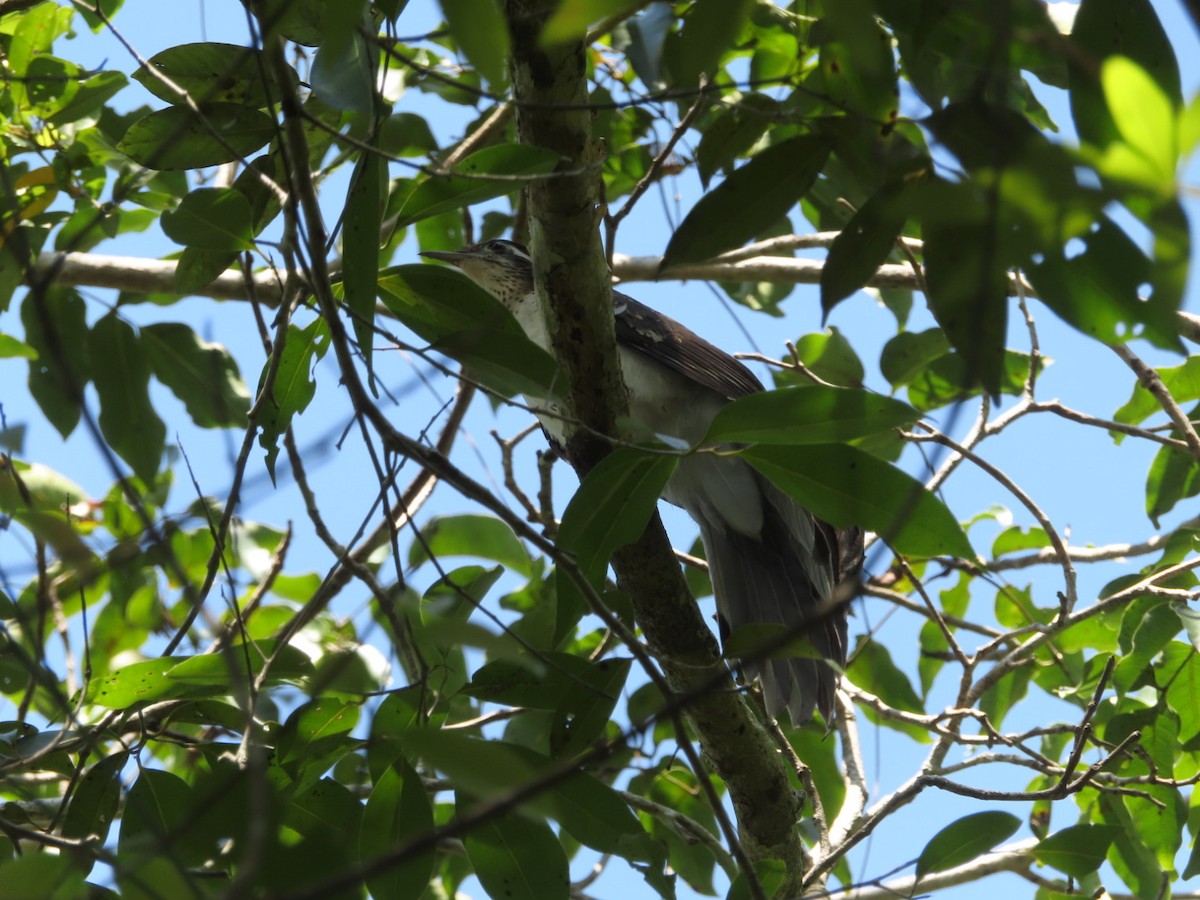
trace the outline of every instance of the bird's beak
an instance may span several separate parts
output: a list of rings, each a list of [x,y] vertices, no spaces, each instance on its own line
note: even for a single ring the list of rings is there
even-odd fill
[[[461,250],[459,251],[423,251],[419,253],[420,256],[448,263],[455,266],[461,266],[462,262],[472,258],[471,254]]]

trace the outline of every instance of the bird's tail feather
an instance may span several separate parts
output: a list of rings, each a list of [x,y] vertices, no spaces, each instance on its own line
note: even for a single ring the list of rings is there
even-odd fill
[[[823,659],[803,658],[748,660],[741,664],[747,678],[759,677],[768,713],[778,715],[786,707],[794,726],[810,721],[814,708],[819,708],[827,724],[832,720],[838,672],[846,657],[846,605],[830,606],[827,594],[835,578],[836,559],[815,559],[818,548],[801,546],[790,529],[779,518],[772,504],[766,503],[770,513],[760,536],[749,536],[719,524],[701,522],[701,536],[705,546],[718,607],[723,640],[740,626],[752,623],[778,624],[808,639]],[[816,566],[825,567],[816,580]],[[813,580],[823,582],[822,591]]]

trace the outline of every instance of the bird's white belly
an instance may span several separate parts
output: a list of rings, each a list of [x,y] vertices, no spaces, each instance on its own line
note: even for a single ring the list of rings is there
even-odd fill
[[[652,434],[693,445],[703,438],[713,418],[726,401],[715,393],[692,382],[680,374],[648,359],[640,352],[620,348],[621,364],[626,385],[637,386],[630,392],[629,405],[630,416],[638,426],[624,436],[633,441],[646,440]],[[695,518],[725,524],[746,535],[756,535],[761,531],[763,519],[762,496],[751,468],[740,460],[701,452],[681,458],[663,493],[665,500],[684,509]],[[546,410],[537,417],[553,440],[565,445],[568,428],[561,410],[536,399],[526,397],[532,407]]]

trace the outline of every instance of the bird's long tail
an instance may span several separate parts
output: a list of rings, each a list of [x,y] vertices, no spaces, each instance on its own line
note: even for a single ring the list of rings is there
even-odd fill
[[[832,603],[830,596],[839,573],[838,549],[831,546],[832,528],[827,535],[813,519],[807,533],[814,538],[806,547],[796,535],[795,518],[810,514],[769,486],[762,532],[750,536],[718,523],[700,522],[716,598],[723,641],[741,626],[753,623],[780,625],[808,640],[821,659],[803,657],[750,659],[741,662],[745,676],[760,679],[768,713],[777,716],[786,708],[794,726],[810,721],[814,708],[819,708],[826,723],[832,722],[838,674],[846,659],[847,603]]]

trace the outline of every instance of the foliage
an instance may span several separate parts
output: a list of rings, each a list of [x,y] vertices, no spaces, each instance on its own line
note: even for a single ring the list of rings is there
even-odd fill
[[[1193,786],[1200,774],[1196,519],[1183,519],[1184,502],[1200,492],[1198,319],[1181,311],[1192,257],[1183,170],[1200,138],[1200,97],[1185,97],[1174,48],[1149,0],[1086,0],[1062,23],[1064,3],[861,0],[643,2],[442,0],[436,29],[426,3],[245,0],[248,40],[170,46],[127,75],[70,57],[74,32],[117,33],[123,5],[35,1],[0,6],[0,189],[0,441],[0,689],[0,882],[19,896],[451,897],[472,875],[492,897],[557,898],[586,893],[592,863],[644,880],[646,894],[761,896],[880,881],[855,850],[874,831],[902,847],[915,870],[878,888],[910,895],[1009,869],[1049,896],[1110,888],[1152,898],[1199,872]],[[484,391],[502,415],[516,393],[562,401],[563,372],[493,299],[448,271],[400,260],[508,232],[522,238],[541,211],[524,187],[601,179],[608,241],[645,216],[647,188],[700,184],[650,274],[618,254],[618,276],[711,279],[736,303],[774,315],[803,301],[793,284],[815,284],[826,317],[864,308],[866,288],[894,315],[880,348],[852,320],[798,340],[772,391],[727,406],[698,452],[734,452],[829,521],[877,532],[864,593],[913,624],[914,641],[885,645],[860,627],[837,723],[776,727],[736,695],[691,602],[666,610],[667,632],[701,636],[684,691],[642,598],[606,578],[611,557],[640,536],[683,447],[621,446],[554,506],[550,459],[514,439],[499,442],[509,498],[476,477],[455,440],[468,405]],[[1152,455],[1143,491],[1152,537],[1133,521],[1111,547],[1070,546],[1071,510],[1046,510],[1018,473],[990,460],[996,436],[1048,420]],[[522,141],[521,33],[534,21],[544,54],[581,42],[594,141],[577,159]],[[1040,325],[1055,317],[1125,370],[1109,415],[1080,412],[1042,397]],[[459,382],[455,399],[430,422],[388,407],[387,387],[403,365],[394,349]],[[305,413],[340,395],[361,453],[318,488]],[[862,735],[875,728],[925,756],[892,793],[876,796],[863,762]],[[971,798],[971,813],[917,839],[895,823],[906,806],[942,791]],[[229,487],[202,489],[180,429],[228,440]],[[246,519],[243,494],[262,471],[288,500],[280,527]],[[169,262],[107,259],[91,252],[148,231],[174,242]],[[714,695],[763,724],[731,739],[702,707]],[[793,814],[780,831],[743,791],[747,772]],[[73,450],[57,455],[25,437],[47,423]],[[1058,137],[1047,97],[1069,106],[1073,136]],[[988,497],[956,492],[970,469],[985,476]],[[424,506],[435,485],[459,504],[432,515]],[[688,579],[698,596],[712,591],[699,568]],[[1020,521],[992,503],[1013,496]],[[593,211],[571,216],[594,234]],[[820,264],[794,253],[825,247]]]

